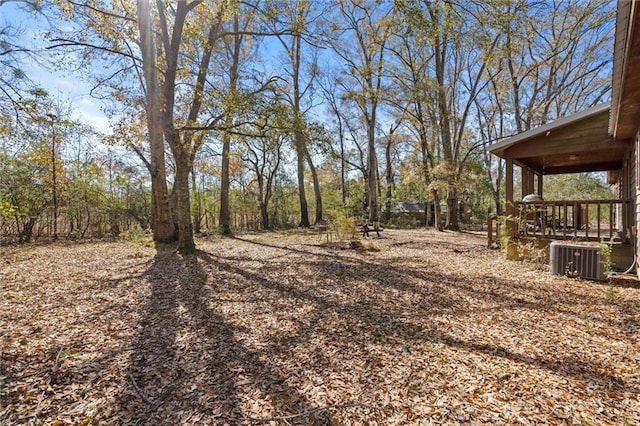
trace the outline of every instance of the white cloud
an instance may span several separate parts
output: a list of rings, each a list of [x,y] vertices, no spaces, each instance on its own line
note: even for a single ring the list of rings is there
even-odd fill
[[[58,88],[58,89],[63,87],[72,89],[77,88],[77,82],[66,79],[57,79],[54,85],[54,86]]]
[[[92,126],[97,130],[105,132],[109,131],[109,120],[101,110],[99,102],[87,96],[77,97],[73,103],[73,109],[82,121]]]
[[[78,112],[82,121],[90,125],[98,131],[106,132],[110,129],[109,120],[107,117],[100,113],[98,114],[90,113],[79,108]]]

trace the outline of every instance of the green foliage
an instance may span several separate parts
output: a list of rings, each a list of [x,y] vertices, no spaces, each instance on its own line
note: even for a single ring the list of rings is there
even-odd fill
[[[350,215],[348,209],[332,209],[327,212],[327,215],[331,230],[337,237],[341,241],[353,239],[356,233],[356,222],[354,217]]]
[[[345,208],[354,214],[359,214],[363,212],[365,207],[363,202],[365,198],[364,184],[362,180],[350,180],[346,182],[347,190],[347,195]]]
[[[144,230],[138,227],[134,227],[130,229],[125,231],[124,231],[119,234],[119,240],[124,241],[131,243],[141,244],[145,244],[149,242],[149,234]]]
[[[547,253],[546,248],[541,247],[534,241],[527,242],[519,241],[516,243],[516,247],[518,255],[518,260],[534,264],[539,268],[542,269],[544,268],[547,261]]]
[[[460,199],[467,211],[462,213],[468,213],[470,217],[470,221],[476,223],[485,223],[488,218],[488,212],[492,210],[494,206],[494,202],[491,193],[491,183],[484,169],[484,166],[478,158],[474,157],[470,157],[467,161],[464,173],[461,173],[458,182],[460,189],[459,193]]]
[[[330,10],[317,29],[310,19],[316,6],[313,1],[292,5],[267,2],[257,15],[251,7],[231,0],[204,3],[196,8],[158,3],[155,8],[167,7],[169,28],[187,16],[175,57],[162,49],[155,58],[148,42],[138,44],[145,69],[158,72],[158,82],[175,91],[175,98],[165,100],[175,107],[173,129],[185,136],[184,125],[219,127],[225,115],[242,124],[233,129],[236,143],[244,132],[290,134],[292,127],[302,130],[314,161],[321,155],[334,164],[325,167],[336,175],[320,177],[326,209],[345,208],[352,216],[364,210],[366,160],[374,155],[363,141],[379,140],[378,155],[387,124],[398,119],[397,144],[389,157],[394,166],[389,200],[420,201],[430,199],[430,190],[439,190],[442,197],[458,197],[473,221],[483,221],[493,204],[492,185],[485,169],[491,167],[476,157],[478,132],[486,142],[547,121],[589,103],[610,84],[606,65],[600,63],[610,49],[612,31],[606,31],[608,22],[613,22],[614,7],[598,1],[579,7],[567,2],[423,2],[408,0],[394,2],[348,2]],[[133,219],[144,228],[151,220],[148,181],[95,157],[73,165],[61,154],[49,164],[48,145],[64,149],[72,138],[68,114],[58,113],[45,89],[15,92],[24,96],[14,106],[32,120],[26,125],[36,137],[6,169],[0,193],[0,216],[5,223],[19,217],[23,221],[48,215],[52,193],[60,196],[60,211],[73,226],[69,233],[82,235],[86,227],[116,233]],[[146,115],[145,105],[163,109],[162,104],[143,98],[155,85],[137,86],[136,70],[120,52],[129,40],[143,40],[135,19],[119,19],[136,15],[128,3],[105,3],[99,20],[93,8],[78,8],[63,2],[56,3],[65,18],[87,31],[59,37],[81,46],[101,44],[104,51],[83,50],[81,63],[106,92],[96,93],[115,102],[107,108],[135,124],[115,130],[111,143],[130,146],[141,158],[149,158],[147,139],[153,139],[160,154],[168,141],[166,163],[181,169],[191,154],[198,154],[201,138],[183,139],[184,145],[153,137],[137,122]],[[285,26],[328,37],[335,61],[316,64],[315,43],[304,44],[298,63],[275,73],[268,69],[274,62],[261,63],[253,48],[264,44],[259,37],[241,37],[239,73],[232,72],[231,42],[206,43],[208,30],[229,32],[237,15],[247,33],[262,27],[283,30]],[[269,214],[275,227],[295,226],[301,213],[296,201],[297,191],[291,158],[276,179]],[[255,197],[264,198],[246,168],[238,167],[232,178],[232,213],[237,227],[254,228],[260,212]],[[575,198],[576,193],[595,198],[613,198],[602,179],[579,175],[546,178],[545,199]],[[340,125],[328,131],[329,120],[313,121],[319,76],[326,77],[327,98],[333,97]],[[214,228],[219,187],[216,181],[200,188],[197,213]],[[14,93],[20,70],[11,48],[3,61],[6,86]],[[338,167],[346,166],[347,198],[343,201],[340,189],[322,187],[327,182],[335,184]],[[0,42],[16,46],[10,31],[5,31]],[[248,150],[268,154],[276,148],[275,144]],[[50,166],[54,166],[60,175],[52,189]],[[159,44],[174,28],[156,32]],[[206,82],[202,91],[195,78],[199,71]],[[9,134],[11,125],[3,119],[0,132]],[[303,98],[292,101],[293,109],[282,104],[293,95]],[[562,86],[568,81],[576,82],[576,91]],[[382,177],[382,154],[378,170],[368,170]],[[291,33],[285,30],[282,41],[285,47]],[[257,167],[256,176],[266,177],[265,169]],[[319,33],[326,28],[341,29],[330,34]],[[334,145],[343,143],[342,159]],[[375,192],[373,177],[366,191]],[[357,44],[355,35],[361,35],[365,45]],[[310,209],[317,202],[307,195]],[[215,141],[210,151],[220,154]],[[198,63],[210,54],[210,63]],[[217,159],[206,159],[213,168]],[[269,74],[282,76],[267,81]],[[186,118],[192,105],[193,117]]]
[[[128,166],[110,151],[104,157],[100,149],[95,149],[95,134],[91,129],[67,118],[65,108],[45,97],[29,101],[29,119],[24,119],[20,126],[8,120],[7,124],[12,130],[0,139],[4,149],[0,153],[0,224],[5,234],[23,241],[29,241],[35,228],[38,236],[48,237],[56,227],[58,234],[69,238],[100,237],[110,232],[115,235],[137,223],[144,228],[149,227],[150,217],[149,190],[146,181],[137,168]],[[39,92],[34,94],[41,97],[47,95]]]
[[[9,198],[4,194],[0,194],[0,217],[2,221],[6,221],[11,220],[16,211],[16,209]]]
[[[498,228],[498,244],[500,249],[506,254],[508,248],[513,242],[513,238],[508,234],[507,229],[507,221],[511,221],[515,218],[511,215],[502,215],[497,217],[496,224]]]
[[[281,170],[275,177],[272,201],[271,204],[271,217],[274,228],[290,228],[296,226],[299,213],[299,205],[297,202],[297,191],[296,186],[288,175]]]
[[[582,199],[586,200],[605,199],[610,199],[615,198],[615,194],[612,188],[606,184],[605,176],[601,173],[578,173],[574,174],[554,175],[545,176],[544,185],[544,199],[549,200]]]
[[[44,190],[44,183],[37,178],[40,170],[40,165],[33,162],[31,156],[22,154],[12,157],[5,155],[0,155],[0,190],[0,209],[2,209],[2,217],[6,220],[15,219],[18,232],[22,232],[24,224],[40,216],[50,202],[50,194]]]
[[[602,241],[598,244],[600,250],[600,254],[602,259],[601,261],[603,266],[603,272],[607,280],[610,280],[611,273],[613,272],[612,251],[613,237],[609,244]]]
[[[610,304],[615,304],[617,297],[617,291],[615,286],[611,285],[609,285],[606,290],[605,293],[604,299],[605,303]]]

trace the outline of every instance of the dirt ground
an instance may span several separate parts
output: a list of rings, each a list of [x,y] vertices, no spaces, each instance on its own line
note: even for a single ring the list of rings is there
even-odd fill
[[[504,260],[498,251],[488,250],[484,234],[386,229],[382,238],[361,239],[359,244],[337,243],[310,231],[249,234],[230,238],[209,237],[198,240],[199,254],[182,258],[170,247],[155,248],[149,241],[64,243],[0,247],[0,425],[232,425],[255,424],[288,425],[570,424],[583,425],[640,425],[640,287],[634,279],[618,278],[609,284],[550,276],[542,266]]]

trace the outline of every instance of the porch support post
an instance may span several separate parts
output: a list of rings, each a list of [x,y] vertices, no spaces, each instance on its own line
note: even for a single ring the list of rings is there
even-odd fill
[[[507,259],[517,259],[517,249],[514,240],[516,233],[516,221],[515,214],[516,214],[514,202],[514,166],[513,159],[506,159],[506,169],[505,182],[506,186],[505,191],[506,204],[505,209],[507,219],[505,221],[505,228],[506,236],[505,240],[507,245],[506,250]]]
[[[543,195],[543,177],[542,173],[538,173],[540,174],[537,174],[537,193],[540,197],[544,198]]]
[[[532,169],[527,169],[527,192],[526,194],[522,193],[523,198],[526,195],[531,194],[535,194],[536,192],[536,171]]]
[[[521,167],[522,173],[521,171],[522,189],[522,197],[527,196],[525,195],[533,194],[535,190],[535,172],[534,170],[524,166]]]
[[[506,187],[505,191],[506,207],[505,205],[507,215],[513,214],[515,210],[513,202],[514,193],[514,167],[513,160],[507,158],[506,163],[506,170],[505,181]]]
[[[528,169],[528,176],[529,174],[528,181],[529,184],[527,194],[530,194],[535,193],[535,178],[536,172],[532,169]]]

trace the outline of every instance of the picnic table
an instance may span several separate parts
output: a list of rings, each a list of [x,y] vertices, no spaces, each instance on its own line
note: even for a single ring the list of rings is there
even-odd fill
[[[370,237],[369,232],[375,232],[378,238],[380,238],[380,234],[384,229],[380,224],[380,222],[373,222],[372,224],[368,223],[362,223],[358,225],[363,237]]]

